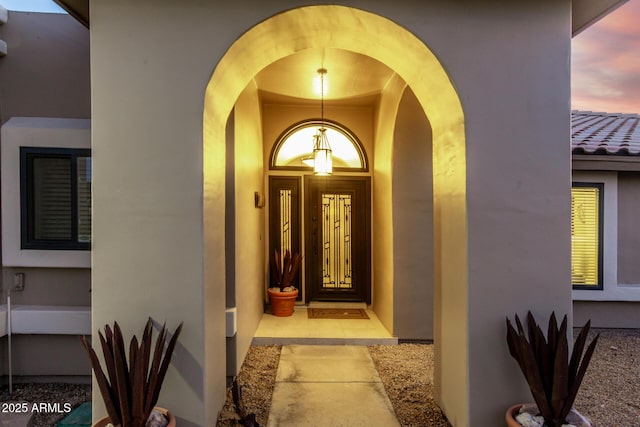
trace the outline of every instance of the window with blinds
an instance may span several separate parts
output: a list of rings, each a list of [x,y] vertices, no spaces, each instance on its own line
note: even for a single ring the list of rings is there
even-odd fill
[[[91,163],[90,150],[36,147],[21,147],[21,245],[23,249],[89,250],[91,241]]]
[[[575,289],[602,289],[602,223],[603,201],[603,184],[574,183],[572,188],[571,223],[572,267],[572,282]]]

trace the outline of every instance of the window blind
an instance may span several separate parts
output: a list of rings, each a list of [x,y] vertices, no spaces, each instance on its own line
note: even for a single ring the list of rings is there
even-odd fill
[[[572,253],[572,284],[577,285],[590,285],[599,286],[599,251],[600,245],[599,238],[600,214],[599,209],[601,196],[599,187],[585,187],[572,187],[571,231]]]
[[[78,238],[78,242],[91,243],[91,157],[77,157],[77,194]]]
[[[41,157],[33,159],[33,172],[34,238],[38,240],[71,240],[72,238],[71,164],[71,158],[51,158]]]

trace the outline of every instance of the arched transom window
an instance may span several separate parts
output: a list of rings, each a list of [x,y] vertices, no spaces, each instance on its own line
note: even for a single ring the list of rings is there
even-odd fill
[[[317,120],[311,120],[293,125],[280,135],[273,149],[270,164],[270,169],[310,170],[313,168],[313,137],[321,126],[321,122]],[[326,132],[332,151],[334,170],[351,171],[367,171],[368,167],[365,152],[359,140],[346,128],[334,122],[329,122],[325,120],[322,125],[326,128]]]

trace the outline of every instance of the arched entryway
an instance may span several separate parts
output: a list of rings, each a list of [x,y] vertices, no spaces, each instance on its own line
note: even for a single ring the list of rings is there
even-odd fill
[[[440,403],[445,407],[467,408],[467,394],[458,391],[466,389],[468,378],[458,370],[460,361],[466,362],[466,348],[465,309],[455,310],[466,305],[466,257],[465,144],[464,117],[460,101],[453,85],[441,64],[425,44],[405,29],[385,18],[360,10],[339,6],[312,6],[286,11],[255,26],[236,41],[218,64],[206,90],[204,118],[204,188],[205,234],[215,237],[220,231],[207,226],[207,217],[224,214],[224,207],[210,194],[225,194],[220,188],[225,179],[225,144],[230,114],[235,107],[236,124],[239,107],[236,103],[243,93],[259,90],[250,81],[263,69],[278,60],[308,49],[340,49],[373,58],[393,70],[397,75],[386,90],[394,90],[398,98],[379,106],[379,113],[391,119],[378,122],[372,174],[389,177],[392,171],[393,118],[405,86],[411,88],[431,125],[433,152],[435,247],[435,332],[440,362],[443,354],[456,353],[455,364],[439,363],[436,378]],[[377,223],[382,225],[375,228],[372,259],[374,266],[374,309],[390,330],[393,326],[393,273],[394,263],[387,243],[393,241],[391,188],[380,179],[380,185],[374,189],[375,197],[373,208]],[[220,239],[206,238],[205,253],[224,253],[224,248],[216,247]],[[213,271],[205,271],[205,284],[213,283]],[[445,322],[446,314],[455,312],[457,317],[456,322]],[[245,240],[236,227],[236,242]],[[446,386],[439,380],[445,376],[450,380]],[[254,245],[253,250],[264,253],[264,249]],[[447,289],[440,285],[446,277]]]

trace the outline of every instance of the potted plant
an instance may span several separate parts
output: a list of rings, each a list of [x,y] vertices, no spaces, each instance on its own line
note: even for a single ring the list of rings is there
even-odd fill
[[[579,427],[591,426],[590,422],[573,409],[573,404],[596,346],[599,334],[592,340],[582,358],[590,326],[590,320],[582,329],[574,343],[573,350],[569,359],[567,332],[567,316],[565,315],[559,329],[554,312],[550,317],[546,339],[540,327],[536,322],[530,311],[527,316],[527,335],[519,318],[515,316],[517,332],[507,317],[507,342],[511,356],[516,360],[529,386],[536,405],[515,405],[508,409],[505,417],[508,426],[519,426],[523,424],[515,419],[529,419],[531,426],[535,426],[560,427],[564,424],[570,424]]]
[[[298,295],[298,289],[294,286],[293,282],[297,275],[301,262],[302,258],[298,252],[292,256],[288,249],[285,253],[284,259],[280,258],[280,254],[277,249],[274,254],[274,263],[272,267],[272,287],[268,288],[268,293],[274,315],[282,317],[292,316],[296,299]]]
[[[153,353],[151,354],[153,323],[149,317],[140,341],[133,335],[128,347],[129,359],[127,363],[127,351],[121,330],[117,322],[114,322],[113,330],[109,325],[105,325],[104,335],[98,330],[106,370],[106,374],[88,338],[82,336],[82,343],[89,357],[108,415],[94,424],[94,427],[102,427],[109,423],[117,427],[142,427],[153,424],[153,419],[166,418],[169,427],[176,426],[175,417],[165,409],[155,407],[177,340],[182,328],[182,322],[177,328],[169,340],[165,351],[165,345],[169,334],[165,326],[160,329]]]

